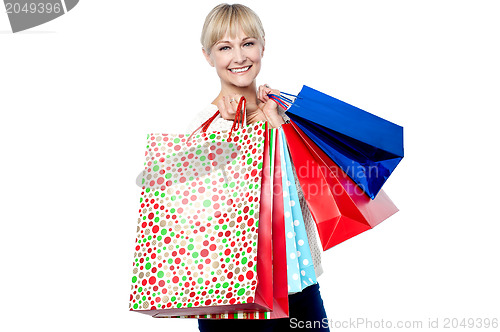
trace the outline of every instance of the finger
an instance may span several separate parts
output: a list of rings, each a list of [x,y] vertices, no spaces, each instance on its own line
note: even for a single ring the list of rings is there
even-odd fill
[[[270,90],[269,85],[266,84],[262,86],[261,97],[261,98],[263,102],[267,102],[269,99],[268,94],[270,93],[271,89]]]
[[[225,106],[228,113],[231,114],[231,118],[235,119],[234,118],[235,111],[233,107],[234,102],[232,100],[234,99],[233,95],[229,95],[231,96],[226,96],[225,101]]]
[[[273,92],[272,91],[269,87],[264,87],[263,96],[264,101],[266,102],[270,99],[268,95]]]
[[[235,102],[232,103],[232,104],[234,107],[236,111],[238,104],[239,106],[240,101],[243,96],[238,94],[235,94],[233,98],[234,98]]]
[[[229,113],[226,106],[225,105],[225,101],[223,96],[218,102],[217,105],[222,118],[226,120],[231,120],[233,119]]]
[[[266,102],[264,98],[264,92],[265,94],[264,90],[265,88],[262,84],[260,87],[259,85],[258,96],[259,101],[264,102]]]

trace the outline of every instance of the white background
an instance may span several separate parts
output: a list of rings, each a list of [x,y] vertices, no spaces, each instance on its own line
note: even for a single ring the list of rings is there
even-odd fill
[[[0,325],[14,325],[3,331],[197,331],[196,320],[157,319],[127,311],[140,189],[135,184],[135,177],[142,168],[146,136],[149,132],[178,132],[217,95],[220,86],[215,71],[203,59],[199,38],[204,18],[217,1],[106,0],[84,1],[55,21],[12,35],[6,14],[0,13],[1,269]],[[401,211],[379,226],[323,253],[324,273],[319,280],[328,317],[339,322],[364,318],[374,322],[420,320],[426,327],[429,319],[439,319],[440,330],[446,318],[500,318],[499,256],[500,240],[498,156],[500,99],[499,30],[497,1],[243,1],[260,15],[266,31],[266,49],[258,82],[295,94],[306,84],[405,127],[405,157],[384,187]],[[333,330],[364,330],[359,328]]]

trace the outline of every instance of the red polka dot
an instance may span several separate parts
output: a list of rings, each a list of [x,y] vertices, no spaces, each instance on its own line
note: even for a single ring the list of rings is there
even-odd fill
[[[152,228],[152,232],[155,233],[157,233],[159,231],[159,227],[160,226],[156,225]]]
[[[154,213],[150,213],[148,216],[149,219],[153,219],[154,217]]]
[[[201,256],[204,257],[208,256],[209,252],[207,249],[203,249],[200,253]]]

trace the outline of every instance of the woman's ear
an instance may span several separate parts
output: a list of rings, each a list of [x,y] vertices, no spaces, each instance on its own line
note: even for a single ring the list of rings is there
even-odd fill
[[[265,48],[265,38],[263,38],[262,46],[261,57],[263,57]]]
[[[204,48],[202,48],[203,55],[204,55],[208,63],[213,67],[214,67],[213,61],[212,60],[209,54],[208,55]]]

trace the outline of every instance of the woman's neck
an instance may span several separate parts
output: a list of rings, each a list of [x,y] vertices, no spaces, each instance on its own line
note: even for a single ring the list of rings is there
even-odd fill
[[[252,84],[246,87],[226,86],[222,86],[219,94],[216,99],[211,103],[215,105],[220,101],[222,97],[235,94],[241,95],[245,97],[247,105],[247,107],[251,105],[253,106],[258,104],[257,95],[257,90],[255,80]]]

